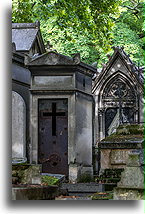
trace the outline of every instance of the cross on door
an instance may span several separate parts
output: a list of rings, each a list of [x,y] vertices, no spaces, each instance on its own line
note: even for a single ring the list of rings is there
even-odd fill
[[[56,109],[56,103],[52,103],[52,112],[43,112],[43,116],[45,117],[50,116],[52,116],[52,136],[56,136],[56,117],[59,116],[65,116],[65,112],[57,112]]]

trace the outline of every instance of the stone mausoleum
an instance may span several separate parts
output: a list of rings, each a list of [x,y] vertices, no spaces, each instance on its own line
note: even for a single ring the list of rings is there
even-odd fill
[[[93,66],[83,63],[79,54],[75,54],[71,57],[63,55],[54,50],[45,47],[41,34],[39,22],[27,23],[12,24],[12,58],[13,62],[12,67],[12,164],[23,163],[27,163],[41,166],[41,171],[45,173],[64,174],[72,182],[76,182],[84,176],[91,176],[98,171],[99,161],[95,155],[94,148],[97,147],[99,142],[106,137],[115,132],[116,128],[121,124],[143,123],[143,72],[142,68],[138,68],[130,59],[121,47],[114,47],[114,54],[110,57],[108,62],[100,72]]]

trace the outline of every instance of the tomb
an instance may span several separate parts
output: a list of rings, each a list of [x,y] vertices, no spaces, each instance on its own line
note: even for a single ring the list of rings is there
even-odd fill
[[[44,53],[45,49],[42,37],[41,36],[40,29],[40,25],[39,21],[34,23],[13,23],[12,26],[12,86],[13,94],[17,94],[18,95],[24,100],[25,104],[25,112],[26,110],[25,123],[26,127],[25,128],[25,137],[22,131],[22,134],[20,131],[19,135],[23,136],[25,138],[24,141],[25,142],[24,147],[27,158],[28,163],[29,162],[30,156],[30,143],[29,145],[30,138],[29,134],[30,112],[30,107],[29,109],[30,101],[30,91],[29,93],[30,85],[30,74],[31,76],[29,69],[25,66],[24,61],[24,57],[27,53],[28,54],[32,56]],[[19,133],[15,133],[17,129],[13,128],[15,127],[14,121],[12,121],[13,136],[18,134]],[[16,114],[19,112],[16,108],[20,105],[16,105],[12,107]],[[13,100],[15,96],[12,96],[12,103],[14,102]],[[12,139],[13,144],[15,144],[14,139]]]
[[[139,68],[133,63],[129,57],[125,52],[122,47],[113,47],[114,51],[113,55],[110,57],[109,55],[109,60],[100,73],[96,78],[93,87],[93,92],[95,96],[95,113],[96,129],[95,127],[96,133],[96,141],[98,142],[106,137],[111,134],[115,132],[117,127],[122,124],[126,124],[143,123],[144,119],[143,118],[143,107],[144,103],[143,98],[143,70]]]
[[[53,51],[51,51],[32,59],[29,55],[25,57],[25,63],[28,67],[31,73],[30,104],[30,134],[31,140],[30,163],[35,164],[42,164],[42,172],[60,174],[65,174],[71,182],[75,182],[85,175],[93,177],[92,147],[94,143],[94,123],[93,119],[94,105],[93,97],[91,92],[92,88],[92,77],[96,71],[96,69],[86,64],[81,62],[79,54],[74,55],[72,58],[65,56]]]

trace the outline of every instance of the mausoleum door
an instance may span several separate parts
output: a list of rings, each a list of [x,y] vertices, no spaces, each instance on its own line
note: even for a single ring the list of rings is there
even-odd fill
[[[68,104],[67,99],[50,100],[48,99],[40,99],[39,102],[39,133],[38,154],[38,162],[42,164],[42,172],[61,174],[69,175],[68,174]]]

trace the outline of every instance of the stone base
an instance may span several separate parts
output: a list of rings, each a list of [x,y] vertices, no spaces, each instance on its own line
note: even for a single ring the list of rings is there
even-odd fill
[[[79,181],[81,173],[81,165],[75,164],[70,164],[69,169],[69,181],[72,183],[77,183]]]
[[[27,158],[25,157],[21,157],[23,158],[12,158],[12,164],[22,164],[27,162]]]
[[[47,186],[35,185],[31,185],[25,186],[27,185],[20,185],[22,186],[12,187],[12,200],[54,200],[55,198],[55,197],[59,196],[59,190],[57,186]]]
[[[87,182],[92,180],[93,178],[93,166],[84,166],[77,164],[71,164],[69,167],[69,181],[72,183],[83,182]]]

